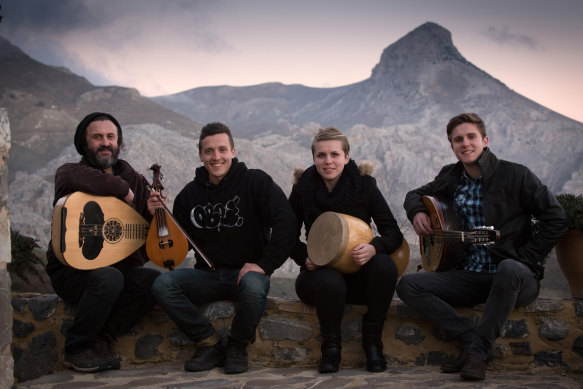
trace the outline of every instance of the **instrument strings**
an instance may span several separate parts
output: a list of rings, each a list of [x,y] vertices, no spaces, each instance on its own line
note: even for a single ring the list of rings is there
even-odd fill
[[[474,232],[457,231],[449,230],[437,230],[439,231],[434,231],[433,235],[441,238],[447,240],[463,240],[465,235],[469,238],[471,237],[475,238],[476,233]]]

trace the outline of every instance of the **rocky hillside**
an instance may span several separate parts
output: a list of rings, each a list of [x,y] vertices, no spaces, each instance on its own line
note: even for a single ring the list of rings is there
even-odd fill
[[[8,109],[12,138],[12,149],[9,160],[9,172],[11,180],[18,171],[33,172],[61,154],[63,148],[71,143],[73,132],[80,119],[88,113],[95,111],[111,112],[123,124],[136,124],[153,123],[183,134],[191,134],[200,129],[200,125],[141,96],[137,90],[113,86],[107,87],[95,87],[84,78],[76,75],[65,69],[45,65],[34,60],[0,36],[0,107]]]

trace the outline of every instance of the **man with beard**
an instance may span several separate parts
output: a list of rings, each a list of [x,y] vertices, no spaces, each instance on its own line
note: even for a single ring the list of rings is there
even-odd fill
[[[157,270],[142,267],[147,260],[144,246],[124,259],[110,266],[91,270],[79,270],[62,264],[54,254],[52,244],[48,244],[46,269],[55,292],[65,301],[75,306],[76,310],[73,322],[66,332],[63,363],[67,368],[86,373],[120,368],[120,358],[113,352],[112,345],[118,336],[132,328],[155,303],[150,291],[151,285],[159,274]],[[124,146],[121,126],[113,116],[107,113],[95,112],[86,116],[78,125],[73,142],[82,159],[77,163],[67,163],[59,167],[55,175],[55,196],[53,206],[62,197],[78,191],[97,196],[112,196],[123,200],[148,220],[153,219],[147,208],[148,191],[146,179],[131,167],[126,161],[118,159],[119,153]]]

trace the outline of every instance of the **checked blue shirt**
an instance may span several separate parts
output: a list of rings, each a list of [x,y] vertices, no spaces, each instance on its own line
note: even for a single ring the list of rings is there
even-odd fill
[[[465,228],[469,230],[475,227],[485,225],[485,219],[483,209],[482,190],[483,186],[482,177],[473,179],[464,171],[462,177],[454,193],[454,200],[455,206],[459,213],[465,216]],[[496,266],[489,251],[485,246],[468,244],[464,246],[464,254],[466,261],[464,269],[477,272],[492,273],[496,272]]]

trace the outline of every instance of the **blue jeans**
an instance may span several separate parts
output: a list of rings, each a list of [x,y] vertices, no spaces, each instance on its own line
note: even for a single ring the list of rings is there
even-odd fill
[[[213,335],[215,330],[208,320],[204,318],[198,305],[221,300],[231,300],[235,302],[235,316],[232,322],[229,335],[240,342],[251,343],[255,340],[256,328],[263,314],[270,286],[269,276],[254,272],[248,272],[237,285],[237,280],[240,269],[219,268],[215,271],[202,269],[178,269],[161,274],[152,285],[152,293],[158,302],[178,327],[194,342],[199,342]]]
[[[397,293],[402,300],[445,331],[449,335],[460,340],[463,348],[480,357],[486,359],[504,323],[515,307],[529,304],[535,300],[539,292],[539,282],[527,266],[513,259],[505,259],[498,264],[496,273],[491,274],[474,272],[465,270],[456,270],[440,272],[421,272],[403,276],[397,286]],[[459,315],[453,307],[466,306],[473,306],[486,302],[482,317],[476,325],[469,317]]]

